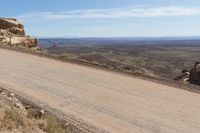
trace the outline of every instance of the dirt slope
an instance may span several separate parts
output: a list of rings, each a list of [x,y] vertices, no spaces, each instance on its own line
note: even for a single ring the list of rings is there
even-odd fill
[[[61,62],[31,55],[0,49],[0,84],[13,87],[16,91],[25,93],[25,95],[49,104],[52,107],[64,112],[66,115],[70,115],[89,124],[93,125],[105,131],[126,133],[125,132],[135,133],[138,132],[148,132],[175,133],[179,132],[184,133],[195,133],[200,132],[200,95],[195,93],[190,92],[143,80],[129,77],[122,75],[73,64]]]

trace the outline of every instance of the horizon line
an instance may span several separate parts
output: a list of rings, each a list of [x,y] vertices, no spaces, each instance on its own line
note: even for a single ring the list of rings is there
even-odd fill
[[[109,36],[111,37],[107,36],[56,36],[58,37],[54,36],[56,37],[41,36],[34,36],[39,39],[52,38],[58,38],[65,39],[70,38],[68,39],[73,38],[199,38],[200,40],[200,35],[198,36],[137,36],[139,37],[135,36]]]

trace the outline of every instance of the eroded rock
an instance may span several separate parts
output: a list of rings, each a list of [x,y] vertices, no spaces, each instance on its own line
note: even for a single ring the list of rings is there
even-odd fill
[[[190,71],[190,74],[189,79],[190,83],[196,84],[200,85],[200,62],[196,62],[194,65],[193,69]]]
[[[25,32],[24,27],[20,22],[15,19],[7,18],[0,18],[0,44],[7,44],[11,46],[21,46],[31,48],[37,48],[38,51],[38,47],[39,47],[37,43],[37,39],[29,36],[26,36]]]
[[[192,84],[195,84],[200,85],[200,62],[196,62],[193,67],[190,71],[186,70],[182,70],[182,74],[175,78],[176,81],[182,81],[186,82],[186,81]]]

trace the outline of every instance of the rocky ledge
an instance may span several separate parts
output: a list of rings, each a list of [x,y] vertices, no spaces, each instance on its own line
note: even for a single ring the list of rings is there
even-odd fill
[[[25,32],[24,27],[20,22],[15,19],[9,18],[0,18],[0,44],[5,44],[11,46],[20,46],[29,48],[40,49],[37,43],[37,39],[26,35]]]

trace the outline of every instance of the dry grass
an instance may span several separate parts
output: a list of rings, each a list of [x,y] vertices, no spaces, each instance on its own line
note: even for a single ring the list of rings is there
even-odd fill
[[[58,120],[54,117],[47,116],[43,116],[39,115],[40,113],[38,112],[41,112],[37,109],[31,108],[27,110],[28,114],[27,118],[28,116],[28,118],[37,120],[37,124],[39,127],[39,128],[48,133],[67,133],[68,131],[67,127],[63,127]]]
[[[28,124],[31,124],[29,120],[20,112],[16,109],[16,108],[13,107],[5,109],[5,111],[3,113],[2,117],[0,119],[1,120],[0,127],[1,129],[8,130],[16,129],[20,127],[26,127],[30,125]]]
[[[31,107],[30,107],[27,109],[17,108],[12,100],[6,100],[6,97],[3,98],[1,94],[0,95],[0,131],[6,131],[13,132],[17,131],[25,133],[34,133],[38,132],[43,133],[43,132],[50,133],[65,133],[69,132],[69,131],[68,127],[66,127],[62,126],[61,122],[57,120],[54,116],[49,116],[51,115],[45,114],[41,115],[41,110],[37,108]]]
[[[61,126],[61,124],[59,124],[58,120],[56,118],[50,117],[46,117],[48,118],[43,119],[40,125],[39,124],[40,129],[41,129],[46,132],[51,133],[67,133],[68,131],[67,127],[66,129]]]

